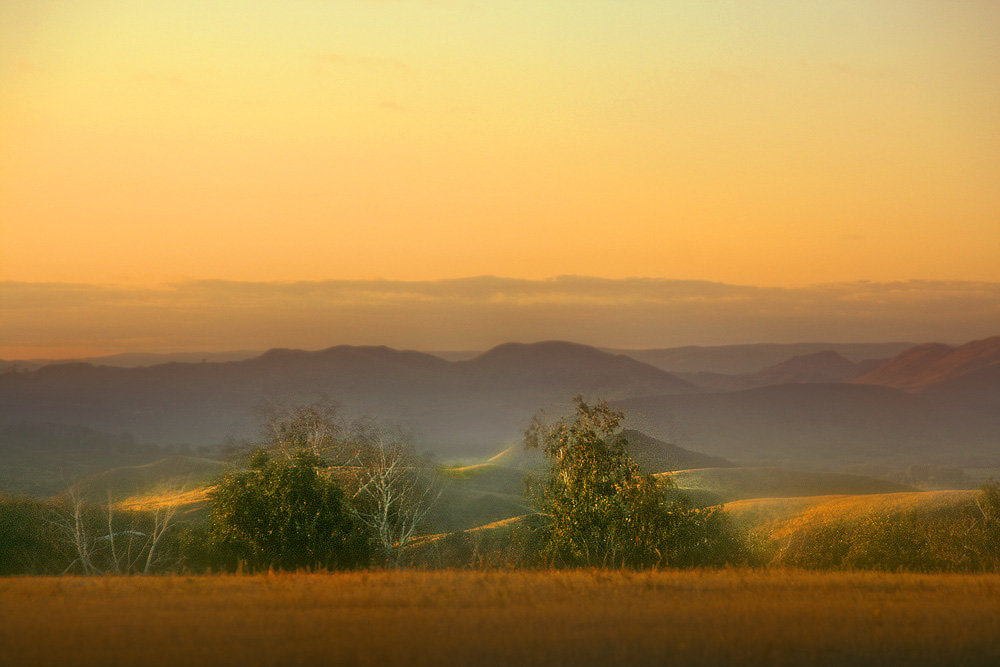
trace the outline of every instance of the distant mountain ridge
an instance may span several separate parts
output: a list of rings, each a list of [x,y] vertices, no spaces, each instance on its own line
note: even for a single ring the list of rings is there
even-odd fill
[[[914,391],[939,383],[956,380],[962,376],[984,371],[1000,364],[1000,336],[974,341],[956,347],[937,343],[915,346],[852,381],[861,384],[876,384]]]
[[[835,352],[855,363],[868,359],[883,359],[893,357],[915,346],[913,342],[861,343],[808,343],[772,343],[708,346],[689,346],[653,349],[624,349],[604,348],[609,351],[626,354],[635,359],[672,373],[719,373],[733,375],[755,373],[795,357],[830,351]]]
[[[706,387],[705,375],[681,377],[626,355],[563,341],[503,344],[467,360],[449,361],[433,354],[374,346],[338,346],[316,351],[276,348],[249,359],[198,363],[170,363],[130,368],[74,363],[50,365],[37,370],[0,373],[0,423],[56,423],[80,425],[106,432],[134,434],[140,443],[211,445],[230,437],[245,438],[255,434],[255,407],[266,401],[301,404],[324,396],[340,403],[347,415],[372,415],[399,423],[414,432],[418,445],[459,461],[479,457],[519,438],[531,415],[542,408],[554,417],[569,412],[573,395],[605,399],[626,410],[631,425],[661,441],[742,464],[777,465],[799,463],[828,468],[902,457],[909,462],[949,462],[952,455],[991,461],[1000,459],[1000,365],[997,360],[1000,336],[959,346],[917,345],[885,362],[859,361],[835,349],[807,352],[745,375],[714,376]],[[885,348],[863,346],[852,348],[856,354]]]
[[[718,391],[735,391],[782,384],[819,383],[844,382],[858,376],[886,361],[873,359],[855,363],[832,350],[827,350],[810,354],[797,356],[754,373],[729,375],[716,373],[679,373],[678,376],[706,389]]]
[[[125,367],[146,366],[173,362],[190,363],[205,361],[217,362],[242,360],[261,354],[261,351],[236,350],[220,352],[134,353],[124,353],[76,358],[54,359],[0,360],[0,372],[13,368],[24,370],[34,370],[47,365],[70,363],[86,363],[94,365],[103,365]]]
[[[614,354],[623,354],[639,361],[672,373],[690,373],[703,372],[733,374],[754,373],[797,356],[832,350],[854,362],[874,358],[889,358],[913,347],[916,343],[901,342],[881,343],[772,343],[639,349],[596,348]],[[0,372],[13,366],[25,370],[33,370],[46,365],[81,362],[96,365],[128,367],[144,366],[175,362],[184,363],[238,361],[262,355],[264,351],[237,350],[220,352],[128,353],[78,358],[54,359],[0,360]],[[449,361],[467,361],[484,354],[486,350],[426,350],[422,351]]]
[[[202,444],[218,442],[230,435],[245,436],[253,433],[254,407],[263,401],[300,402],[326,396],[341,403],[349,413],[367,413],[402,422],[415,430],[422,441],[449,450],[460,444],[476,454],[507,440],[525,426],[531,414],[541,408],[560,409],[576,393],[612,399],[643,395],[698,391],[696,387],[668,373],[625,356],[574,343],[551,341],[536,344],[505,344],[467,361],[451,362],[426,353],[375,346],[338,346],[314,352],[276,348],[256,357],[239,361],[164,364],[132,368],[73,363],[50,365],[37,370],[0,374],[0,422],[18,420],[63,422],[132,433],[143,441]]]

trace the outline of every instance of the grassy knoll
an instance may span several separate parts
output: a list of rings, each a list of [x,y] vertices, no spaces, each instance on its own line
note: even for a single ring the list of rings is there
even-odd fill
[[[109,492],[116,499],[149,495],[155,492],[186,490],[205,485],[226,471],[228,466],[224,462],[189,456],[173,456],[148,464],[137,466],[128,466],[111,469],[89,478],[75,485],[75,491],[88,499],[99,502],[104,502]]]
[[[755,560],[773,565],[827,569],[866,569],[924,571],[1000,571],[1000,555],[995,511],[983,503],[984,499],[974,491],[937,491],[800,498],[776,498],[738,501],[724,505],[731,520],[750,535],[752,547],[759,552]]]
[[[881,494],[916,490],[914,488],[893,482],[860,475],[844,473],[803,471],[777,467],[717,467],[680,470],[662,474],[670,477],[682,491],[689,494],[697,503],[710,504],[757,498],[779,498],[811,496]]]
[[[297,665],[476,664],[480,665],[733,664],[751,665],[852,664],[998,664],[1000,650],[1000,575],[975,576],[727,570],[646,572],[597,571],[525,572],[415,571],[237,576],[121,578],[16,578],[0,580],[0,656],[4,665]]]
[[[834,521],[855,521],[874,514],[894,516],[915,513],[928,519],[937,518],[954,518],[962,507],[973,504],[976,491],[962,490],[945,490],[941,491],[911,492],[853,495],[823,495],[808,497],[766,498],[743,500],[728,503],[723,507],[737,523],[749,529],[764,529],[776,537],[785,536],[794,531],[812,526],[826,525]]]

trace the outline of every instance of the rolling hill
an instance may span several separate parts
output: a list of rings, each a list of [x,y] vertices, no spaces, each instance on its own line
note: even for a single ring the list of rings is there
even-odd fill
[[[529,511],[529,504],[525,496],[528,475],[544,475],[546,462],[539,449],[528,449],[521,445],[514,445],[482,463],[445,468],[444,472],[448,482],[439,506],[434,510],[431,523],[433,533],[468,529],[488,523],[520,515]],[[653,438],[638,431],[627,429],[623,432],[628,441],[631,453],[644,472],[657,473],[692,466],[732,466],[729,461],[691,451]]]
[[[45,497],[60,492],[74,481],[113,467],[125,465],[139,465],[159,460],[169,453],[168,449],[148,444],[140,444],[129,434],[99,431],[91,428],[53,423],[16,423],[0,424],[0,491]]]
[[[618,401],[615,405],[627,413],[629,425],[662,439],[712,455],[725,457],[744,465],[782,465],[790,463],[836,469],[863,462],[882,461],[934,462],[984,452],[976,441],[935,404],[925,398],[886,387],[837,383],[780,385],[736,392],[642,397]]]
[[[727,468],[705,468],[675,471],[664,475],[672,479],[681,491],[689,493],[702,504],[721,504],[738,500],[781,497],[786,498],[838,495],[856,495],[879,494],[914,491],[913,487],[861,475],[842,473],[805,471],[774,467],[731,467]]]
[[[693,373],[681,373],[677,375],[707,390],[722,391],[734,391],[781,384],[823,383],[842,382],[856,377],[881,364],[884,360],[870,359],[855,363],[835,351],[828,350],[794,357],[754,373],[737,374],[733,375],[707,372]]]
[[[806,522],[826,523],[833,519],[856,518],[875,512],[901,513],[917,510],[927,513],[946,512],[952,511],[956,506],[972,500],[976,492],[971,490],[942,490],[938,491],[917,491],[865,494],[844,494],[746,499],[726,503],[724,508],[737,521],[751,527],[766,527],[775,532],[784,533]]]
[[[702,467],[732,467],[733,463],[723,458],[706,455],[657,439],[635,429],[624,429],[623,434],[628,442],[630,453],[645,473],[656,473],[687,468]],[[466,466],[458,469],[470,472],[489,466],[526,471],[540,470],[545,468],[546,462],[540,449],[529,449],[520,444],[514,444],[481,464]]]
[[[225,471],[229,465],[220,461],[188,456],[173,456],[152,463],[136,466],[123,466],[101,472],[74,485],[72,489],[90,502],[105,502],[109,493],[116,500],[155,495],[174,495],[204,487]]]

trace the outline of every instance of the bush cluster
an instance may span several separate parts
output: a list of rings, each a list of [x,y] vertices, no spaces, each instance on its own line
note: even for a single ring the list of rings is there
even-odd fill
[[[190,532],[183,538],[193,557],[191,565],[221,569],[247,568],[252,570],[336,569],[351,568],[369,564],[373,553],[373,543],[369,531],[351,512],[342,487],[335,479],[321,472],[324,466],[321,458],[307,450],[299,450],[287,459],[273,458],[264,451],[256,452],[251,459],[249,469],[231,474],[221,480],[208,497],[212,515],[207,530]]]

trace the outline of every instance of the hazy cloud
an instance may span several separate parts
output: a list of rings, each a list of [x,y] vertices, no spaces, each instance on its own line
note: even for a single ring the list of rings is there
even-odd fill
[[[529,280],[485,276],[439,281],[388,281],[244,282],[201,280],[150,288],[58,283],[0,283],[4,325],[0,333],[0,357],[58,356],[58,351],[85,348],[96,352],[256,349],[276,346],[318,348],[339,344],[385,344],[397,347],[425,349],[483,348],[509,340],[568,339],[597,345],[635,347],[762,342],[904,340],[958,342],[1000,334],[1000,283],[917,281],[886,283],[857,282],[786,288],[733,285],[712,282],[637,278],[618,280],[579,276]]]

